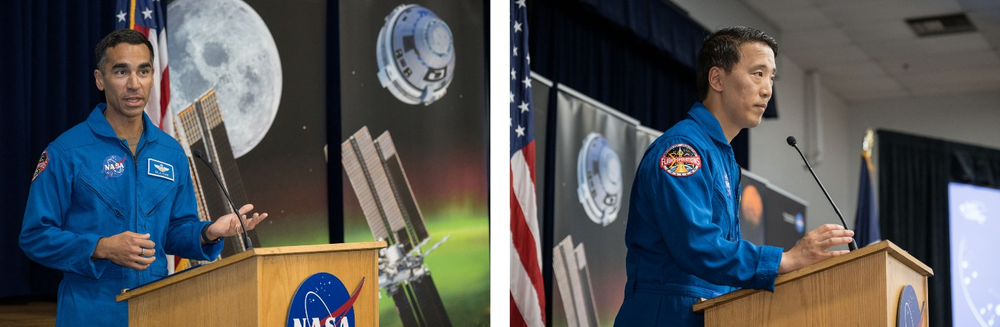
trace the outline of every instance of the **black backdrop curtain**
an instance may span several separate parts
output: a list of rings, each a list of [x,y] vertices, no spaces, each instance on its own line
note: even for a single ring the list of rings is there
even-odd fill
[[[4,74],[0,78],[0,101],[5,107],[0,123],[3,139],[0,143],[0,152],[5,157],[0,162],[0,211],[0,264],[0,299],[8,300],[27,297],[53,297],[62,274],[30,261],[19,248],[18,239],[30,181],[39,156],[48,143],[70,127],[85,120],[96,104],[103,101],[103,96],[96,88],[92,72],[96,65],[93,50],[96,43],[114,28],[113,13],[116,4],[115,0],[4,0],[0,8],[1,39],[5,49],[0,52],[0,66]]]
[[[880,216],[880,226],[884,238],[892,241],[935,270],[934,276],[928,280],[929,314],[930,319],[929,326],[950,326],[952,321],[950,277],[948,182],[955,182],[1000,188],[1000,150],[991,149],[887,131],[878,131],[878,161]]]

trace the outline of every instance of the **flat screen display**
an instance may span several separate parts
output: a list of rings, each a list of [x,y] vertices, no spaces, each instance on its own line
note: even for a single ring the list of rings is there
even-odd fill
[[[1000,261],[997,253],[1000,248],[1000,190],[958,183],[949,183],[949,191],[951,274],[951,283],[953,326],[1000,326]]]

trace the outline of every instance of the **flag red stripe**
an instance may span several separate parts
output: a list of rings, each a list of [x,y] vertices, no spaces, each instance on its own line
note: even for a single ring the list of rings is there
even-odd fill
[[[510,326],[515,327],[527,327],[527,323],[524,320],[522,315],[517,306],[512,293],[510,296]]]
[[[170,89],[168,67],[163,67],[162,76],[160,84],[160,115],[161,119],[160,126],[161,129],[165,129],[166,126],[161,126],[166,123],[167,119],[163,118],[168,116],[170,95]]]
[[[522,155],[523,155],[528,168],[530,172],[531,180],[532,185],[535,185],[536,180],[535,167],[535,159],[536,155],[535,150],[535,143],[536,142],[532,141],[525,146],[525,147],[521,149]]]
[[[536,250],[537,241],[531,231],[527,224],[524,212],[522,210],[513,188],[511,188],[510,193],[511,221],[511,227],[513,243],[520,259],[521,264],[527,272],[529,277],[536,292],[540,306],[544,308],[544,290],[541,271],[538,262],[539,255]],[[513,186],[513,171],[510,172],[511,184]],[[545,320],[543,311],[541,320]],[[535,199],[527,199],[532,202]],[[529,169],[532,165],[528,163]]]
[[[141,33],[147,38],[149,37],[149,28],[141,25],[136,24],[133,29]]]

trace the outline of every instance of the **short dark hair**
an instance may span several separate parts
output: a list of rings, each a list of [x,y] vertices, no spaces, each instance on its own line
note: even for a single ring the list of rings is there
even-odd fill
[[[706,37],[698,54],[697,73],[697,88],[703,101],[707,96],[709,88],[708,74],[712,67],[722,68],[728,74],[741,59],[739,46],[752,42],[759,42],[768,45],[777,57],[778,51],[778,44],[774,39],[763,32],[749,27],[739,26],[724,28],[719,30]]]
[[[150,62],[152,62],[154,58],[153,47],[149,40],[141,33],[137,31],[129,29],[120,29],[112,32],[107,35],[99,42],[95,48],[95,54],[97,61],[97,67],[102,73],[104,70],[104,65],[107,60],[107,49],[117,46],[118,44],[125,43],[136,45],[143,44],[149,49],[150,55]]]

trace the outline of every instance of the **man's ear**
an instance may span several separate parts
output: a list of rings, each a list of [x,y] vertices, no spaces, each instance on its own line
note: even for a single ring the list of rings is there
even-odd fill
[[[100,91],[104,91],[103,79],[103,75],[99,69],[95,69],[93,73],[97,87]]]
[[[708,81],[709,87],[713,90],[717,92],[723,92],[723,78],[722,78],[725,73],[723,69],[714,65],[708,72]]]

